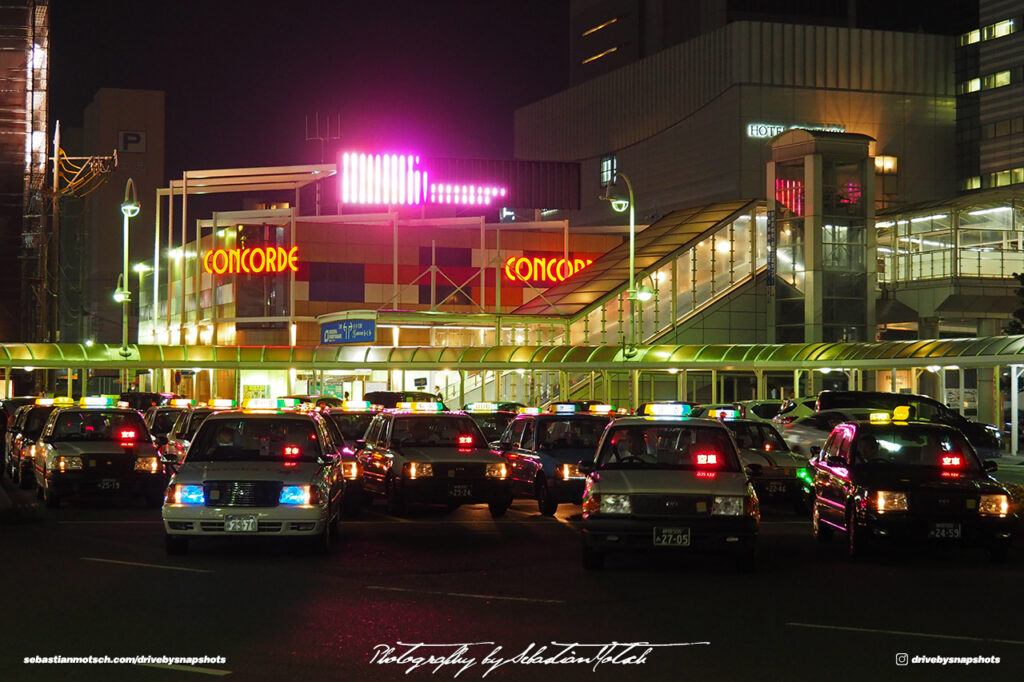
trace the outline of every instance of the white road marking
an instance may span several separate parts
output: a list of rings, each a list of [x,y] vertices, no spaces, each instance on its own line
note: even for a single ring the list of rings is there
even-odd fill
[[[218,676],[225,676],[231,674],[232,671],[184,665],[141,664],[140,662],[139,666],[171,670],[175,670],[189,672]]]
[[[538,603],[559,604],[566,604],[565,600],[544,599],[480,594],[432,591],[396,587],[382,586],[376,586],[370,585],[366,589],[400,592],[405,592],[417,594],[430,594],[434,595],[458,597],[492,600],[517,601]]]
[[[800,623],[786,623],[790,626],[832,630],[836,630],[857,632],[915,637],[985,642],[1002,643],[1020,645],[1024,645],[1024,641],[979,637],[947,635],[937,634],[875,629]]]
[[[146,563],[123,561],[90,557],[82,557],[81,560],[96,562],[132,566],[155,568],[169,570],[174,570],[187,572],[206,573],[214,573],[210,570],[192,568],[164,565]]]

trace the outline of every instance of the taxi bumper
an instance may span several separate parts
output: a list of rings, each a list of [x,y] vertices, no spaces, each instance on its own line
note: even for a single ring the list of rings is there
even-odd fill
[[[586,481],[585,477],[565,479],[554,477],[548,477],[546,482],[550,499],[559,503],[568,503],[581,505]]]
[[[511,495],[510,481],[506,479],[460,479],[427,477],[419,479],[400,478],[400,493],[405,501],[412,503],[437,504],[449,504],[453,503],[476,504],[506,501]]]
[[[203,505],[165,504],[162,510],[164,527],[167,534],[193,537],[204,536],[258,537],[263,536],[309,536],[319,534],[327,521],[327,507],[318,505],[281,505],[274,507],[210,507]],[[231,524],[246,530],[234,530]]]
[[[46,472],[46,484],[53,493],[61,497],[82,496],[132,496],[163,497],[169,478],[166,474],[138,472],[124,473],[98,473],[74,471],[61,473]]]
[[[871,537],[879,540],[898,542],[905,544],[923,544],[927,543],[956,544],[967,546],[986,546],[994,543],[1011,541],[1016,531],[1018,520],[1013,514],[1004,518],[975,516],[957,517],[908,515],[899,513],[887,514],[868,513],[860,519],[859,525],[869,531]]]
[[[589,515],[583,522],[583,542],[590,548],[602,551],[632,551],[646,549],[662,549],[668,547],[707,549],[726,551],[752,547],[756,542],[758,523],[754,517],[746,516],[692,517],[602,517],[598,515]],[[663,529],[682,529],[690,541],[685,545],[656,545],[655,539]]]

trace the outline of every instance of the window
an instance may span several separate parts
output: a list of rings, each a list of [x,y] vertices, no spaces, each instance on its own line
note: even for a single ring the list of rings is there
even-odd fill
[[[617,160],[615,154],[611,154],[602,157],[600,161],[600,184],[602,188],[614,184],[617,171]]]
[[[533,448],[534,424],[534,419],[525,419],[526,425],[525,423],[524,431],[521,443],[521,448],[532,450]]]
[[[1016,32],[1016,19],[1007,19],[984,27],[980,29],[976,29],[963,34],[959,38],[959,46],[965,46],[1006,36]]]

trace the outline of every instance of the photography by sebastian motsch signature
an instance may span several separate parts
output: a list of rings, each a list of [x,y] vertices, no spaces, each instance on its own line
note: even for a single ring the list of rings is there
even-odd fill
[[[542,645],[531,643],[520,651],[506,650],[494,642],[481,642],[450,643],[400,642],[374,645],[369,664],[401,666],[407,675],[421,668],[436,673],[443,670],[457,677],[468,670],[479,666],[484,677],[498,669],[510,665],[585,665],[596,671],[601,665],[644,665],[654,649],[699,646],[708,646],[711,642],[663,643],[635,642],[586,643],[576,642],[552,642]]]

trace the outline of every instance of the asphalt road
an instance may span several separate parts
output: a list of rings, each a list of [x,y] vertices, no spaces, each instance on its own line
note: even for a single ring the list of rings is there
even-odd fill
[[[3,480],[16,513],[0,526],[2,553],[0,678],[14,680],[200,680],[219,676],[245,680],[450,680],[481,680],[725,680],[1019,678],[1024,671],[1023,582],[1024,548],[1019,541],[1007,564],[990,564],[984,552],[941,549],[900,552],[854,563],[845,558],[841,541],[819,546],[810,537],[808,520],[787,510],[766,510],[762,525],[760,568],[752,575],[739,574],[725,557],[671,553],[613,557],[602,572],[581,569],[578,508],[564,505],[555,519],[540,517],[533,502],[518,501],[504,519],[492,520],[484,507],[415,511],[406,518],[389,517],[380,504],[344,526],[337,550],[325,557],[312,556],[301,545],[218,541],[194,545],[184,558],[165,555],[159,513],[135,503],[83,503],[50,511]],[[26,656],[222,656],[224,661],[179,667],[121,664],[25,664]],[[999,664],[895,664],[898,656],[999,656]],[[568,661],[569,656],[591,659],[612,642],[691,646],[618,647],[603,653],[618,660],[600,663]],[[423,654],[449,658],[445,665],[412,667]],[[540,658],[564,662],[526,662],[541,646]],[[412,643],[447,645],[409,650]],[[578,643],[571,653],[553,643]]]

